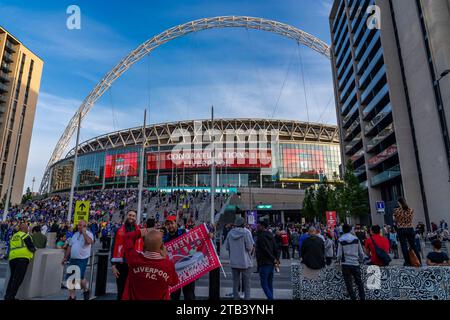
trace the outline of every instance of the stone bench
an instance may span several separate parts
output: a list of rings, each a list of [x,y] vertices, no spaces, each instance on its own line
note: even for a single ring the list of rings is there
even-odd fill
[[[361,267],[363,281],[365,286],[366,299],[371,300],[450,300],[450,267],[425,267],[417,268],[396,266],[379,268],[379,277],[373,273],[374,270],[367,266]],[[293,300],[344,300],[349,299],[342,275],[341,267],[337,265],[332,265],[316,272],[315,277],[310,277],[310,271],[301,264],[295,264],[291,266],[292,276]],[[373,289],[374,282],[377,278],[381,280]],[[358,293],[356,287],[354,292]]]

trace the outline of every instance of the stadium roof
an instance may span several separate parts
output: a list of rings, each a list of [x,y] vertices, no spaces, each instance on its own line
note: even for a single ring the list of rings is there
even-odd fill
[[[214,129],[219,131],[223,134],[227,133],[227,130],[236,131],[243,131],[262,130],[270,135],[270,130],[278,130],[280,141],[312,142],[333,143],[339,143],[339,134],[337,126],[304,122],[284,120],[252,119],[216,119],[214,122]],[[194,132],[204,132],[211,128],[211,120],[189,120],[183,121],[163,123],[150,125],[146,127],[145,134],[147,138],[147,146],[169,145],[179,143],[181,138],[179,133],[182,131],[191,133],[191,141],[195,143]],[[143,141],[142,126],[118,131],[95,137],[79,144],[78,155],[117,148],[142,145]],[[75,147],[67,153],[66,158],[72,157],[75,152]]]

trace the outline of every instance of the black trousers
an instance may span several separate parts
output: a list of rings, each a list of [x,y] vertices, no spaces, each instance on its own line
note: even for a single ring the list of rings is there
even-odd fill
[[[359,292],[359,297],[361,301],[365,300],[365,296],[364,285],[362,281],[361,274],[361,270],[359,266],[352,266],[342,265],[342,271],[345,284],[348,292],[350,296],[351,300],[356,300],[356,297],[355,292],[353,288],[353,280],[354,280]]]
[[[195,300],[195,281],[191,283],[176,291],[171,294],[171,300],[176,301],[180,301],[181,291],[183,291],[184,299],[185,300]]]
[[[299,246],[297,245],[292,245],[292,258],[295,258],[295,252],[297,251],[299,255],[300,258]]]
[[[410,266],[411,264],[409,257],[408,244],[410,249],[411,248],[412,248],[420,262],[421,262],[421,258],[419,250],[416,245],[415,238],[415,232],[413,228],[398,228],[397,233],[406,266]]]
[[[283,259],[290,259],[289,248],[289,246],[282,246],[282,255]]]
[[[117,300],[122,300],[123,293],[124,291],[129,269],[128,264],[124,263],[120,263],[116,264],[116,267],[119,272],[119,276],[116,280],[117,288]]]
[[[23,281],[26,274],[27,268],[29,264],[29,259],[23,258],[17,258],[9,261],[10,269],[10,277],[4,299],[7,300],[14,300],[17,293]]]

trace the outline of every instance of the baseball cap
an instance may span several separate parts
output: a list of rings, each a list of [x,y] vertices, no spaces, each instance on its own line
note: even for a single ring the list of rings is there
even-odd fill
[[[175,221],[177,220],[176,216],[172,215],[170,215],[166,218],[166,222],[169,221],[177,222]]]

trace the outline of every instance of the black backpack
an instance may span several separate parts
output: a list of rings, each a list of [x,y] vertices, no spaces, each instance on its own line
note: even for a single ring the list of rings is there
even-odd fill
[[[378,258],[383,264],[383,266],[388,266],[392,260],[388,253],[379,247],[378,246],[374,240],[373,237],[370,237],[371,240],[374,246],[375,252],[375,253]]]

